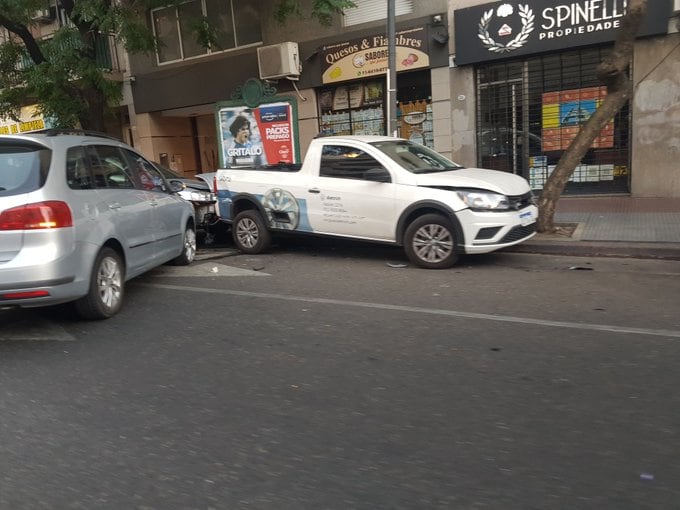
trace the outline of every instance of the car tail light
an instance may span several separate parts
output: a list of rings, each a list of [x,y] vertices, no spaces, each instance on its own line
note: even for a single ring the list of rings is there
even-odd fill
[[[217,182],[217,176],[215,173],[215,176],[213,178],[213,191],[216,195],[218,191]]]
[[[47,290],[39,290],[37,291],[15,292],[12,293],[0,294],[0,300],[4,300],[27,299],[41,297],[46,297],[50,295]]]
[[[56,201],[46,201],[34,203],[12,208],[0,213],[0,231],[15,230],[26,230],[51,229],[69,227],[73,226],[73,221],[71,211],[66,202]]]

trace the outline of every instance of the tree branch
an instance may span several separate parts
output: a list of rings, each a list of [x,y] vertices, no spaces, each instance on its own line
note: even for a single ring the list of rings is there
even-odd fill
[[[0,15],[0,26],[4,26],[8,31],[18,36],[23,42],[30,57],[36,65],[40,64],[47,61],[38,44],[26,25],[14,21],[1,14]]]
[[[603,101],[586,123],[580,127],[580,130],[563,153],[553,171],[546,181],[538,201],[539,215],[537,230],[541,232],[550,232],[555,230],[554,217],[557,202],[574,170],[581,161],[602,129],[630,99],[632,95],[632,85],[628,72],[637,33],[646,11],[647,0],[629,0],[628,11],[623,19],[620,31],[612,51],[598,67],[597,78],[606,86],[607,94]]]
[[[632,55],[636,36],[646,11],[646,4],[647,0],[631,0],[628,6],[628,13],[622,18],[621,28],[613,49],[608,58],[599,65],[597,69],[597,76],[600,81],[608,87],[616,81],[616,76],[626,72],[630,63],[630,55]]]

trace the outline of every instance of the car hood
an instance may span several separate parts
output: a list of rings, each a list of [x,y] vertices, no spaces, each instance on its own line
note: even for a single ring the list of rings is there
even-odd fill
[[[456,170],[425,174],[415,174],[415,184],[419,186],[440,187],[471,188],[487,190],[506,195],[513,196],[522,195],[530,191],[529,183],[522,177],[510,173],[492,170],[477,168],[462,168]]]
[[[211,191],[209,186],[202,180],[181,178],[172,178],[168,181],[179,181],[183,183],[186,188],[190,188],[196,190],[207,191]]]

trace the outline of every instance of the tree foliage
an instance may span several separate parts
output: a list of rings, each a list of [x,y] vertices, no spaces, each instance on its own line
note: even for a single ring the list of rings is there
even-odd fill
[[[346,8],[356,7],[356,4],[350,0],[313,0],[310,10],[311,10],[310,16],[317,19],[320,24],[326,26],[331,25],[335,16],[341,14]],[[276,20],[280,23],[284,23],[289,17],[306,17],[301,4],[301,0],[279,0],[274,14]]]
[[[635,38],[646,12],[646,0],[629,0],[627,13],[622,20],[622,26],[612,52],[598,65],[597,78],[607,87],[607,95],[598,108],[580,130],[561,157],[552,173],[546,182],[538,202],[539,209],[538,232],[555,232],[554,216],[557,203],[570,177],[589,149],[595,139],[608,122],[610,122],[632,96],[632,83],[628,73],[633,53]]]
[[[105,114],[118,105],[122,97],[121,82],[114,80],[97,58],[97,49],[105,47],[114,40],[130,54],[153,52],[159,44],[149,26],[149,9],[182,4],[183,0],[58,0],[70,22],[59,28],[48,38],[40,39],[35,36],[38,23],[34,19],[35,13],[49,5],[47,0],[0,0],[0,24],[10,35],[10,39],[0,44],[0,117],[18,118],[20,107],[29,104],[36,104],[40,113],[50,118],[57,127],[79,127],[101,131],[105,131]],[[350,0],[313,0],[310,5],[309,0],[276,0],[276,17],[281,23],[290,17],[303,15],[303,5],[307,6],[311,16],[323,24],[330,24],[333,18],[345,8],[355,6]],[[217,45],[216,31],[208,18],[196,19],[191,27],[198,43],[204,46]]]
[[[37,103],[39,111],[59,127],[71,127],[79,125],[85,128],[104,130],[105,113],[110,107],[118,104],[122,96],[121,84],[107,76],[106,70],[97,60],[97,47],[108,47],[110,34],[130,52],[151,51],[155,46],[153,35],[144,21],[146,9],[154,2],[129,0],[121,2],[109,0],[59,0],[71,23],[57,29],[49,38],[37,39],[35,13],[49,5],[45,0],[0,0],[0,24],[12,36],[0,46],[0,115],[17,119],[20,106]]]

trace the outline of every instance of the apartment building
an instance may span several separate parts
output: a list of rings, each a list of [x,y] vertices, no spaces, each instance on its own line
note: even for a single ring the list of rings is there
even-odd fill
[[[396,87],[391,95],[387,81],[386,1],[354,0],[357,5],[327,27],[309,19],[289,19],[283,26],[274,21],[274,1],[245,4],[234,0],[194,0],[149,12],[149,24],[164,43],[156,54],[130,56],[130,76],[126,82],[131,98],[126,136],[148,156],[184,173],[206,172],[229,162],[238,116],[247,118],[252,143],[261,144],[260,154],[270,163],[300,160],[309,141],[319,134],[387,134],[388,96],[397,102],[397,134],[430,146],[464,165],[492,168],[524,175],[538,191],[581,125],[604,98],[607,91],[597,83],[594,70],[612,47],[627,3],[623,0],[603,0],[492,2],[457,0],[396,0]],[[648,0],[648,13],[635,46],[631,75],[636,97],[601,132],[567,186],[566,194],[631,194],[635,196],[680,196],[680,173],[676,170],[680,147],[680,38],[677,27],[678,0]],[[192,40],[189,24],[199,15],[207,16],[219,26],[218,43],[207,48]]]
[[[284,158],[299,160],[310,140],[320,133],[386,134],[386,70],[387,63],[386,2],[382,0],[364,0],[328,27],[309,19],[290,19],[282,26],[274,20],[274,1],[244,4],[236,1],[195,0],[179,6],[150,11],[150,21],[156,33],[166,44],[157,55],[131,57],[133,108],[130,129],[132,141],[151,156],[183,172],[210,171],[220,164],[228,140],[232,138],[226,123],[240,112],[246,112],[254,125],[259,105],[278,105],[291,112],[288,126],[279,127],[273,149],[287,152]],[[450,145],[449,41],[446,0],[396,0],[395,5],[398,73],[396,99],[410,124],[402,123],[410,130],[407,134],[446,153]],[[197,45],[182,30],[195,8],[224,27],[220,48],[206,48]],[[293,131],[287,142],[281,142],[281,129]],[[220,123],[215,117],[224,106]],[[253,137],[265,135],[253,128]]]

